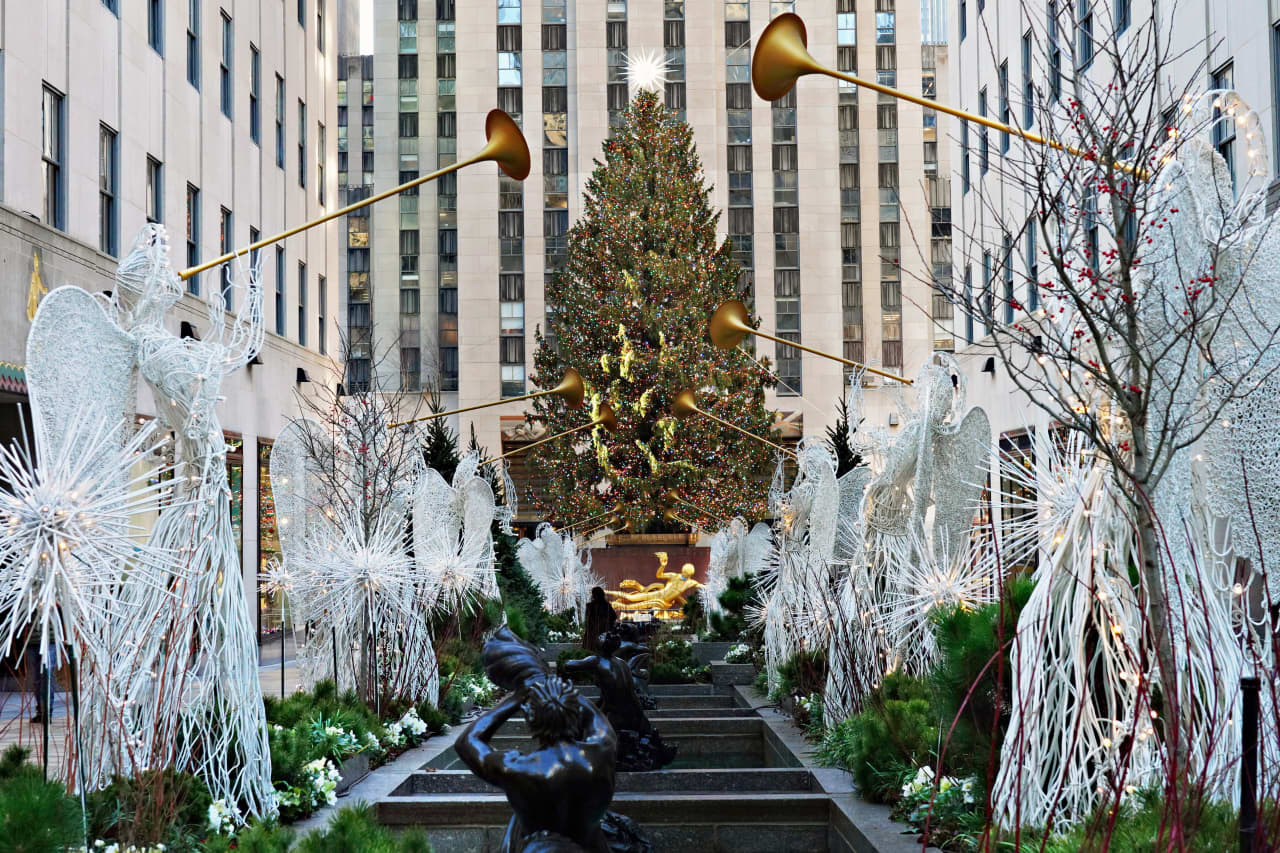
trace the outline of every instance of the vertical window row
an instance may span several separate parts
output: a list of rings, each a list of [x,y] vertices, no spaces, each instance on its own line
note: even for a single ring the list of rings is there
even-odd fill
[[[221,10],[221,30],[220,85],[220,104],[221,112],[228,118],[232,118],[233,95],[232,67],[234,51],[234,40],[232,19],[226,11]]]
[[[938,166],[937,111],[925,108],[924,113],[924,154],[926,181],[931,223],[930,241],[931,301],[930,314],[933,330],[933,350],[938,351],[953,351],[955,346],[953,330],[954,311],[946,290],[950,287],[952,269],[951,216],[951,187],[949,176],[940,176]],[[922,44],[922,96],[932,100],[937,99],[937,44]]]
[[[200,235],[200,192],[198,187],[188,183],[186,195],[186,226],[187,266],[192,267],[199,264],[200,255],[199,251]],[[197,296],[200,292],[198,273],[187,279],[188,291]]]
[[[350,76],[352,67],[359,68],[359,63],[352,58],[345,57],[339,59],[336,86],[337,138],[337,173],[339,192],[341,193],[349,186],[349,149],[348,145],[349,135],[349,94]]]
[[[370,272],[370,220],[367,208],[347,215],[347,234],[346,239],[347,267],[348,317],[347,390],[354,394],[368,391],[371,371],[372,343]],[[348,194],[348,201],[353,202],[367,196],[368,188],[355,186]]]
[[[568,193],[567,27],[567,0],[543,0],[541,29],[543,76],[542,80],[544,215],[544,278],[549,279],[567,263]],[[545,307],[547,318],[546,327],[548,340],[555,346],[555,306],[549,303]]]
[[[900,271],[901,233],[899,195],[900,191],[898,129],[899,112],[896,99],[880,94],[877,99],[878,184],[879,218],[879,269],[882,346],[880,355],[883,366],[890,370],[901,371],[903,364],[902,310],[902,287]],[[897,57],[895,0],[876,0],[876,60],[877,80],[885,85],[896,86]],[[922,86],[927,83],[925,71],[922,75]],[[936,90],[936,63],[934,85]]]
[[[860,362],[865,362],[865,332],[862,288],[860,190],[858,92],[857,87],[840,80],[838,88],[839,180],[841,208],[841,269],[842,347],[844,358]],[[838,0],[836,12],[837,52],[837,67],[841,72],[856,73],[856,24],[857,18],[855,0]],[[852,368],[845,368],[846,377]]]
[[[773,192],[773,219],[775,280],[774,289],[777,335],[784,340],[799,343],[801,339],[800,244],[798,221],[798,162],[796,116],[796,92],[795,88],[771,105]],[[775,351],[779,383],[777,391],[778,395],[798,395],[802,393],[801,350],[779,343]],[[794,11],[794,2],[771,2],[772,16]]]
[[[234,234],[233,229],[233,216],[231,210],[225,207],[221,207],[219,221],[219,255],[225,255],[233,251]],[[233,293],[230,278],[232,268],[230,263],[224,263],[218,272],[219,280],[219,286],[225,309],[229,311],[233,310]]]
[[[450,175],[437,182],[438,232],[438,278],[437,335],[439,351],[439,383],[442,391],[458,390],[458,276],[457,247],[457,191],[456,176]],[[452,2],[438,3],[436,28],[437,68],[437,167],[451,165],[456,159],[456,51],[454,10]]]
[[[754,242],[752,94],[750,79],[751,34],[750,27],[750,3],[745,0],[725,0],[725,17],[728,205],[727,234],[731,242],[733,257],[740,267],[739,284],[744,300],[750,302],[754,294]]]
[[[525,389],[524,302],[524,211],[523,184],[500,172],[498,221],[499,241],[499,353],[501,393],[504,397],[522,395]],[[523,99],[522,48],[522,0],[497,0],[498,80],[498,103],[518,124],[522,124]]]
[[[118,139],[116,131],[102,123],[100,130],[99,162],[100,168],[99,192],[100,196],[100,251],[112,256],[118,255]]]
[[[299,99],[297,104],[298,136],[297,149],[298,183],[301,188],[306,188],[307,164],[307,114],[305,101]]]
[[[622,121],[622,115],[629,101],[629,91],[626,79],[626,71],[628,40],[627,0],[606,0],[606,58],[607,64],[606,75],[608,120],[610,128],[620,127]]]
[[[418,391],[422,386],[422,351],[420,289],[420,261],[421,237],[419,213],[420,190],[416,188],[400,194],[398,203],[399,265],[398,280],[399,306],[398,314],[399,388],[403,391]],[[416,98],[408,104],[397,103],[397,183],[405,183],[419,177],[421,168],[419,115]],[[416,92],[419,74],[417,43],[418,24],[416,3],[399,3],[397,11],[399,38],[397,56],[397,93],[408,91]],[[349,233],[349,243],[356,244],[358,270],[364,275],[353,284],[357,288],[363,287],[361,307],[356,308],[356,322],[360,323],[363,337],[368,340],[370,320],[368,284],[369,227],[367,218],[356,222],[355,233]],[[364,81],[373,81],[367,76],[362,78],[362,131],[361,160],[373,158],[372,142],[373,120],[372,90],[364,95]],[[455,147],[441,143],[440,150],[442,159],[447,155],[451,164]]]
[[[307,343],[307,332],[308,328],[307,315],[308,290],[307,281],[307,265],[303,262],[298,262],[297,291],[297,337],[299,345],[305,347]]]
[[[685,0],[664,0],[664,44],[667,67],[665,87],[665,104],[682,122],[686,117],[685,50]]]

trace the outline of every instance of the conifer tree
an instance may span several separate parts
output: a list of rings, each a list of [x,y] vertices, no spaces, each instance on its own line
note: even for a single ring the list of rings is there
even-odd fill
[[[585,187],[582,216],[569,231],[567,264],[547,284],[551,336],[538,332],[534,382],[544,387],[554,385],[568,366],[581,372],[587,389],[587,406],[571,411],[558,396],[539,397],[529,418],[553,434],[588,423],[606,402],[614,409],[619,429],[611,434],[600,426],[532,450],[528,466],[548,483],[549,517],[562,524],[605,513],[618,502],[633,532],[662,530],[662,494],[675,488],[687,503],[673,507],[680,516],[713,528],[736,513],[755,519],[765,514],[765,491],[774,453],[767,446],[698,415],[678,422],[669,409],[678,392],[694,387],[699,406],[761,437],[768,437],[774,417],[763,405],[770,375],[743,350],[719,351],[708,339],[706,324],[719,303],[731,299],[750,300],[727,241],[716,240],[717,221],[689,127],[661,104],[655,92],[642,89],[628,107],[624,123],[604,144],[604,158]]]

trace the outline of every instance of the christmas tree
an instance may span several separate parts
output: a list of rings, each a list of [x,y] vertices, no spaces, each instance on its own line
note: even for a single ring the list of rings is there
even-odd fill
[[[707,337],[707,321],[721,301],[748,299],[727,241],[716,241],[717,212],[712,209],[690,128],[662,105],[653,91],[642,89],[628,107],[624,123],[604,145],[604,164],[599,163],[585,190],[583,214],[569,231],[567,264],[547,284],[552,336],[537,335],[534,381],[546,388],[555,384],[568,366],[579,370],[585,382],[588,406],[572,411],[555,395],[537,399],[529,419],[553,434],[589,423],[605,402],[614,409],[619,427],[612,434],[600,426],[531,450],[528,466],[547,482],[548,516],[560,525],[607,513],[618,502],[631,532],[663,531],[663,494],[675,488],[685,502],[671,507],[683,518],[713,528],[737,513],[753,519],[765,515],[765,483],[773,465],[772,449],[699,415],[678,421],[671,413],[672,400],[684,389],[695,388],[699,407],[764,438],[774,419],[764,405],[764,390],[773,380],[745,351],[716,349]]]

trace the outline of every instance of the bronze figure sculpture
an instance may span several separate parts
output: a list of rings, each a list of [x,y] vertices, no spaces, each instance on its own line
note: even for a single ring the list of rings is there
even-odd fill
[[[622,642],[617,632],[600,635],[597,644],[597,653],[578,660],[565,662],[566,673],[585,673],[593,677],[601,692],[600,707],[618,735],[618,769],[626,771],[647,771],[660,769],[673,761],[677,749],[666,745],[649,721],[630,666],[617,655]]]
[[[498,705],[482,714],[460,736],[455,746],[458,756],[476,776],[504,790],[513,812],[500,853],[649,853],[653,849],[638,827],[628,819],[608,811],[614,792],[618,739],[606,716],[578,693],[569,682],[550,673],[537,650],[503,627],[484,645],[485,672],[494,683],[512,693]],[[528,753],[495,750],[490,741],[507,721],[522,711],[536,747]]]

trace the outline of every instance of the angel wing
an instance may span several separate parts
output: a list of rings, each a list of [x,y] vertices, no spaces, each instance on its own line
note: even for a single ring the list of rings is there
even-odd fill
[[[860,465],[851,469],[838,478],[839,502],[836,537],[834,548],[834,560],[846,563],[856,559],[862,553],[865,528],[862,515],[864,494],[871,479],[871,472],[868,466]]]
[[[323,461],[316,458],[316,451],[328,447],[320,424],[310,419],[301,419],[288,422],[279,433],[271,448],[269,465],[272,494],[276,512],[278,537],[287,562],[301,559],[307,534],[324,521],[324,487],[320,472]]]
[[[773,533],[770,526],[761,522],[756,524],[745,537],[740,547],[740,556],[738,577],[760,573],[765,569],[773,544]]]
[[[932,491],[934,506],[934,552],[941,561],[943,554],[958,554],[963,552],[984,483],[988,473],[992,442],[991,425],[983,408],[975,407],[966,414],[954,432],[936,435],[934,448]]]
[[[134,404],[132,377],[137,355],[137,342],[111,319],[100,300],[79,287],[62,286],[45,296],[35,314],[26,347],[26,372],[39,457],[44,459],[58,455],[75,423],[87,421],[115,424],[132,415]]]

